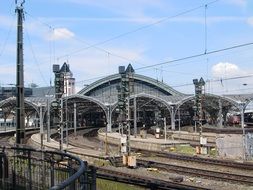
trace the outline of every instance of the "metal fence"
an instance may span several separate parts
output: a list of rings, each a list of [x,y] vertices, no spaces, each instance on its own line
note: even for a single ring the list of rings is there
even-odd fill
[[[96,190],[96,171],[94,167],[90,166],[85,162],[78,158],[69,154],[61,152],[49,151],[44,150],[44,151],[27,148],[23,148],[15,147],[7,148],[3,147],[0,153],[0,189],[9,190],[17,189],[21,190],[26,189],[31,190],[35,189],[42,190],[46,189],[57,190],[63,189],[76,190]]]

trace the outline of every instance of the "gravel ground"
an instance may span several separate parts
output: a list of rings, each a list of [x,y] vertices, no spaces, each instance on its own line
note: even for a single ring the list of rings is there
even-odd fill
[[[143,175],[163,180],[170,180],[170,178],[178,177],[179,176],[183,177],[183,182],[180,182],[185,184],[194,185],[211,189],[224,190],[253,190],[252,186],[236,184],[221,181],[217,181],[213,180],[203,179],[199,177],[194,177],[182,175],[177,174],[163,171],[149,171],[145,168],[141,168],[131,169],[124,167],[118,167],[116,168],[112,166],[104,166],[114,170],[126,172],[132,174],[143,176]],[[163,158],[153,157],[147,158],[144,159],[151,159],[155,161],[166,162],[173,162],[176,166],[176,164],[185,166],[189,166],[190,162],[191,167],[199,168],[202,167],[207,167],[211,170],[238,174],[242,174],[246,175],[253,176],[253,171],[247,170],[239,170],[235,168],[226,167],[218,166],[210,166],[206,164],[205,165],[191,162],[180,161],[178,160]],[[71,143],[75,143],[79,146],[83,146],[85,148],[91,147],[95,147],[95,149],[103,149],[104,145],[103,143],[99,143],[97,140],[91,141],[90,138],[83,138],[81,135],[76,138],[70,136]],[[119,150],[116,146],[109,147],[113,152],[117,152]]]
[[[223,166],[214,165],[204,164],[192,162],[182,161],[173,159],[157,157],[148,157],[145,158],[139,157],[146,160],[151,160],[166,163],[170,163],[174,165],[178,165],[188,167],[197,168],[201,168],[208,169],[212,171],[214,171],[230,173],[242,175],[253,176],[253,170],[240,169],[236,168],[229,167]]]
[[[179,175],[172,173],[161,171],[149,171],[145,168],[141,168],[131,169],[124,167],[120,167],[116,168],[112,166],[106,166],[104,167],[109,168],[118,171],[124,172],[141,176],[146,176],[163,180],[170,180],[170,178],[174,178],[179,176],[183,177],[183,182],[180,183],[191,185],[194,185],[211,189],[218,190],[253,190],[253,187],[244,185],[233,184],[225,182],[219,181],[209,180],[196,177],[192,177],[181,175]]]

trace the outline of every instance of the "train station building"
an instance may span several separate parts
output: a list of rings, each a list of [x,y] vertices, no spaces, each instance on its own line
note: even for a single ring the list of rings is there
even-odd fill
[[[137,132],[137,127],[148,127],[159,124],[159,119],[166,118],[167,124],[172,130],[176,130],[180,127],[187,125],[193,125],[195,94],[184,94],[176,90],[164,83],[146,76],[135,73],[133,68],[130,63],[124,72],[130,77],[129,96],[129,109],[128,113],[133,127]],[[64,120],[68,120],[68,127],[81,126],[99,126],[103,127],[107,124],[107,130],[110,132],[113,126],[117,126],[119,113],[118,106],[118,88],[121,82],[121,75],[118,73],[106,77],[92,83],[81,90],[77,93],[73,95],[73,89],[68,88],[67,94],[63,98],[63,111]],[[204,94],[204,98],[202,101],[205,121],[222,127],[226,120],[225,116],[230,112],[236,112],[241,113],[241,117],[243,117],[245,109],[253,98],[253,94],[229,95],[222,96],[211,94]],[[42,95],[37,97],[25,97],[25,109],[26,121],[32,119],[38,123],[33,125],[38,125],[39,117],[41,111],[43,114],[43,122],[48,123],[49,119],[52,123],[53,110],[51,104],[55,97]],[[16,103],[15,98],[11,97],[0,102],[0,106],[3,118],[8,118],[14,111]],[[71,73],[70,78],[66,79],[65,83],[68,84],[71,82],[71,86],[74,87],[74,79],[68,65],[63,64],[62,68]]]

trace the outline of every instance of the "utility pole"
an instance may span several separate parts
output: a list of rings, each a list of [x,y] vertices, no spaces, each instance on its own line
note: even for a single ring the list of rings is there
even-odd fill
[[[23,8],[23,4],[26,2],[23,0],[20,4],[19,6],[16,0],[17,26],[17,49],[16,70],[16,89],[17,93],[16,102],[16,144],[22,144],[24,143],[25,133],[25,129],[24,108],[24,84],[23,55],[23,21],[24,17]]]

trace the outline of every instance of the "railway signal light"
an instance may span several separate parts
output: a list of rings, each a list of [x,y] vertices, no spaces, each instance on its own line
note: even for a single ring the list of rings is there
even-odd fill
[[[64,74],[59,72],[56,72],[55,75],[55,92],[56,98],[61,98],[61,97],[64,92]]]
[[[57,99],[61,98],[63,93],[64,93],[64,73],[60,72],[59,65],[53,65],[53,71],[55,74],[55,78],[54,82],[55,86],[55,98]]]
[[[57,127],[57,133],[60,134],[61,134],[61,128],[59,124]]]

